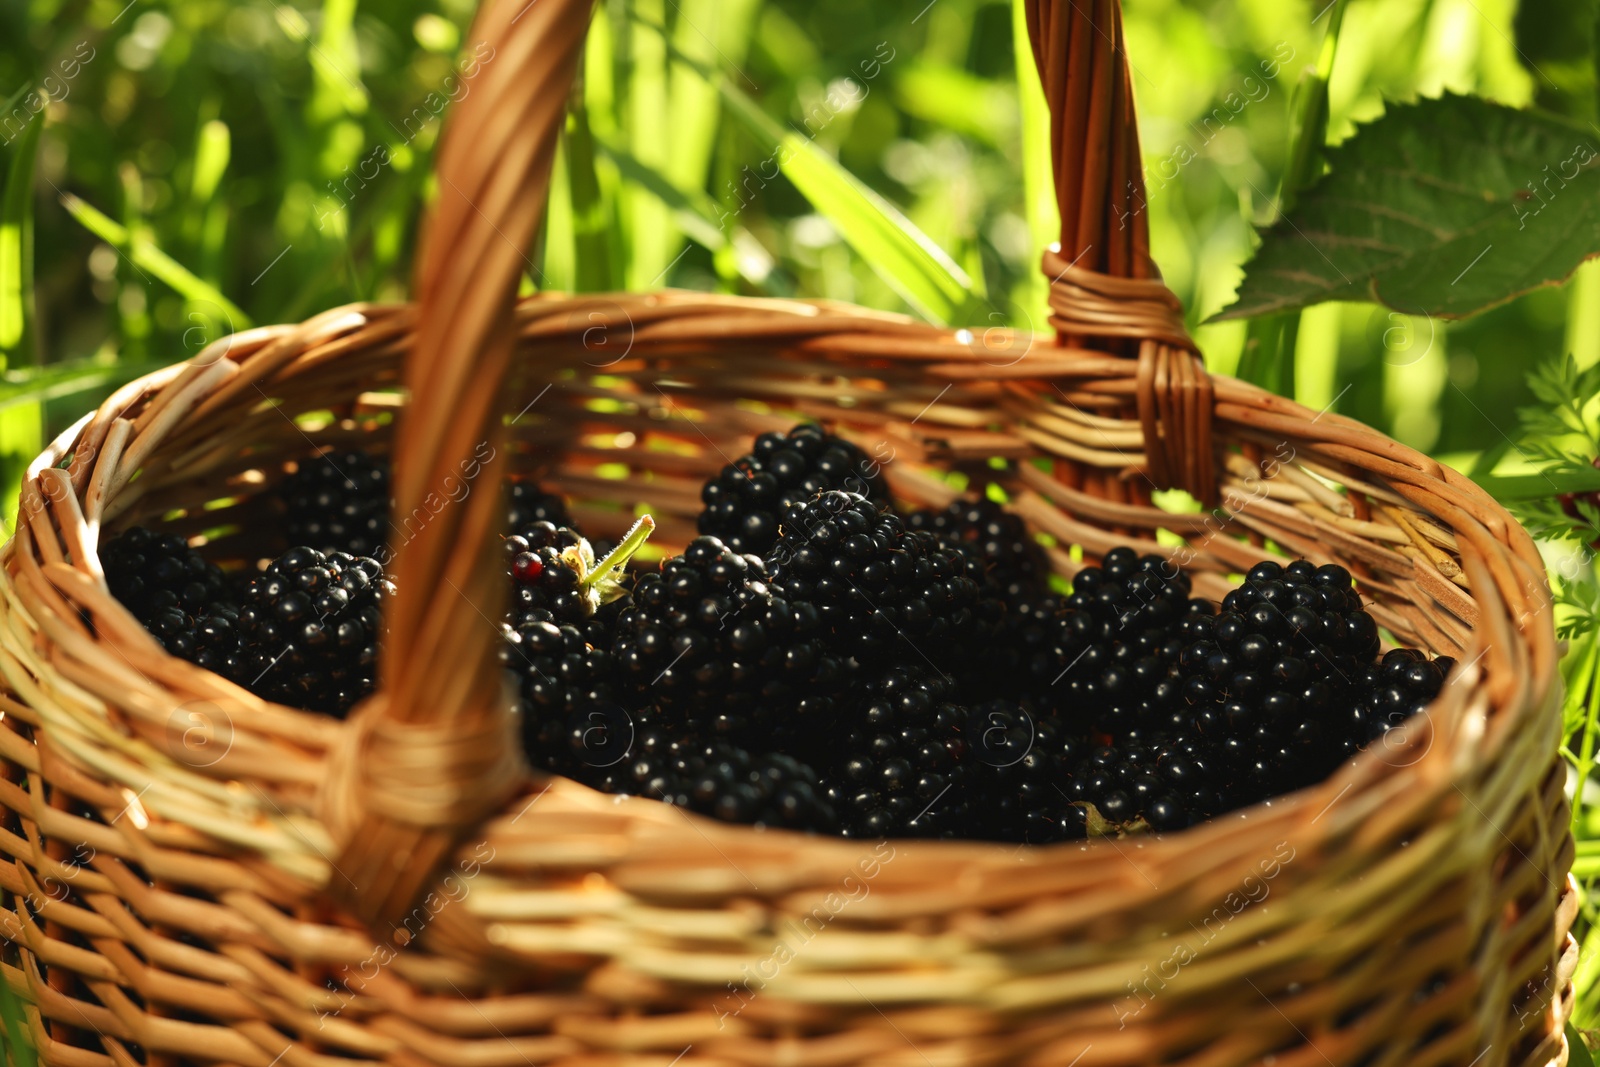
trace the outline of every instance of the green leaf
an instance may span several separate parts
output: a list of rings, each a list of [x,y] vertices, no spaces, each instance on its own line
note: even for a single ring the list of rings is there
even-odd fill
[[[1560,283],[1586,258],[1600,253],[1600,142],[1590,129],[1549,114],[1513,109],[1475,98],[1449,96],[1397,106],[1327,154],[1330,170],[1284,218],[1266,230],[1234,303],[1212,321],[1250,317],[1335,300],[1372,300],[1409,314],[1459,318],[1495,305],[1534,287]]]
[[[818,212],[827,218],[865,262],[918,313],[938,325],[971,319],[976,305],[972,284],[965,272],[941,249],[897,209],[826,154],[812,140],[780,126],[743,93],[724,79],[721,83],[723,99],[771,154],[750,170],[750,176],[764,185],[781,171]]]
[[[148,237],[130,234],[127,228],[119,224],[73,194],[63,194],[61,202],[68,212],[84,227],[123,253],[135,266],[160,280],[191,302],[211,302],[226,313],[233,332],[253,325],[248,315],[213,286],[198,277],[163,251]]]
[[[668,78],[668,126],[671,132],[665,175],[676,189],[703,190],[708,187],[713,151],[722,114],[715,86],[703,78],[696,66],[684,62],[684,57],[698,61],[698,66],[710,66],[720,61],[725,69],[743,70],[761,0],[675,0],[676,13]],[[681,250],[681,240],[674,240],[666,251],[675,258]]]
[[[1600,489],[1600,471],[1589,466],[1568,471],[1550,471],[1538,473],[1500,476],[1480,475],[1474,479],[1480,486],[1503,502],[1547,498],[1560,494],[1593,492]]]
[[[1591,1052],[1573,1023],[1569,1021],[1566,1026],[1565,1031],[1569,1049],[1568,1067],[1595,1067]]]

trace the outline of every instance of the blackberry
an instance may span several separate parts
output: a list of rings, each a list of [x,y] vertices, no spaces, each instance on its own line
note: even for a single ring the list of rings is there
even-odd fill
[[[534,522],[504,541],[514,591],[500,661],[518,675],[523,706],[523,741],[532,764],[554,772],[572,774],[582,760],[569,744],[574,729],[580,738],[593,737],[622,712],[613,680],[612,634],[627,594],[624,566],[654,529],[653,519],[645,516],[631,529],[621,545],[597,563],[589,543],[570,529],[558,529],[547,521]]]
[[[246,585],[234,627],[239,639],[239,651],[231,666],[232,679],[267,700],[341,716],[374,688],[382,620],[382,600],[394,592],[377,560],[338,552],[325,553],[310,547],[295,547],[277,559]]]
[[[834,810],[822,795],[814,769],[787,755],[775,753],[756,754],[727,743],[672,739],[670,734],[647,726],[636,734],[634,749],[626,759],[592,778],[592,784],[606,792],[646,796],[712,816],[726,822],[822,833],[836,832],[838,823]]]
[[[589,754],[604,762],[603,755],[589,753],[588,748],[605,743],[607,731],[615,728],[622,713],[612,681],[612,659],[608,650],[590,643],[577,627],[529,616],[514,627],[507,625],[501,663],[517,675],[522,703],[523,746],[532,766],[575,777]]]
[[[202,649],[197,619],[226,604],[230,598],[226,580],[221,570],[194,551],[183,538],[173,534],[161,535],[135,525],[101,548],[100,557],[109,590],[157,639],[168,653],[193,661]]]
[[[1042,548],[1029,534],[1021,518],[989,498],[976,500],[957,500],[941,511],[919,510],[906,515],[906,525],[912,530],[928,530],[945,542],[961,549],[978,564],[984,578],[995,587],[1008,604],[1036,600],[1047,592],[1049,565]]]
[[[277,494],[286,507],[285,533],[290,544],[309,546],[325,552],[342,552],[361,557],[376,557],[387,543],[390,511],[390,471],[387,457],[375,457],[361,450],[326,453],[301,462],[296,470],[278,483]]]
[[[583,626],[592,619],[599,605],[591,601],[582,579],[594,570],[594,552],[575,531],[569,528],[558,528],[546,520],[523,526],[519,533],[506,538],[503,545],[512,582],[511,613],[514,625],[519,625],[528,613],[541,610],[548,612],[554,622]]]
[[[158,613],[174,608],[194,616],[227,599],[227,584],[221,570],[194,551],[183,538],[173,534],[161,535],[135,525],[101,548],[100,557],[108,586],[113,595],[139,619],[146,623]]]
[[[756,557],[738,555],[716,538],[702,535],[690,543],[682,555],[663,562],[660,572],[639,577],[630,604],[618,617],[614,650],[621,677],[636,700],[657,705],[677,729],[709,740],[739,743],[761,739],[762,746],[787,750],[828,739],[837,710],[832,695],[843,679],[843,665],[824,648],[817,610],[808,602],[781,595],[768,586],[766,568]]]
[[[1131,548],[1121,547],[1108,552],[1100,567],[1085,567],[1073,578],[1073,589],[1054,616],[1038,621],[1044,636],[1028,662],[1029,684],[1045,706],[1055,708],[1083,728],[1118,735],[1180,728],[1188,721],[1176,668],[1185,644],[1180,632],[1185,620],[1211,609],[1205,602],[1189,599],[1190,579],[1168,561],[1154,555],[1138,556]]]
[[[1197,621],[1190,634],[1200,636],[1183,651],[1181,662],[1185,700],[1192,706],[1195,727],[1210,739],[1228,738],[1231,759],[1252,787],[1242,799],[1248,803],[1318,779],[1330,770],[1341,740],[1336,708],[1353,703],[1355,682],[1378,653],[1378,627],[1361,606],[1349,572],[1336,565],[1317,567],[1302,559],[1285,567],[1269,561],[1252,568],[1242,586],[1228,594],[1219,613],[1208,622]]]
[[[1039,844],[1084,837],[1085,829],[1084,810],[1073,805],[1066,790],[1070,769],[1082,759],[1088,747],[1084,739],[1066,730],[1059,720],[1038,715],[1030,706],[1007,700],[992,700],[976,706],[968,719],[967,789],[974,814],[969,835],[981,839]]]
[[[556,527],[572,527],[573,523],[562,498],[546,491],[533,481],[513,480],[508,489],[509,529],[520,532],[533,523],[548,523]]]
[[[307,545],[326,552],[342,551],[353,555],[380,558],[389,540],[392,507],[390,457],[357,450],[331,451],[303,461],[276,486],[275,493],[286,509],[285,534],[290,544]],[[549,522],[561,528],[573,525],[563,500],[529,480],[513,480],[508,489],[508,528],[516,532],[535,522]]]
[[[773,432],[757,436],[752,452],[731,463],[703,487],[702,498],[705,508],[699,519],[699,533],[718,537],[735,552],[766,556],[778,539],[781,520],[793,504],[806,502],[825,490],[849,490],[875,500],[888,500],[882,478],[871,477],[872,463],[859,448],[811,423],[793,427],[787,435]]]
[[[969,743],[966,734],[972,712],[953,701],[952,683],[928,667],[895,665],[879,673],[865,689],[861,703],[849,711],[849,732],[826,772],[827,795],[840,817],[842,834],[849,837],[960,837],[968,835],[972,820],[965,783]]]
[[[1072,768],[1065,791],[1075,806],[1088,803],[1110,827],[1124,826],[1141,818],[1155,831],[1177,831],[1226,811],[1225,786],[1225,762],[1214,745],[1198,737],[1158,735],[1143,743],[1128,742],[1099,748]]]
[[[1379,738],[1425,708],[1439,693],[1455,661],[1447,656],[1431,660],[1421,651],[1409,648],[1393,648],[1379,662],[1363,669],[1356,684],[1356,696],[1347,734],[1341,741],[1346,754]]]
[[[794,600],[814,603],[838,652],[866,664],[882,664],[911,657],[927,659],[988,644],[1004,613],[1004,605],[996,599],[982,597],[962,552],[943,544],[931,532],[908,530],[898,516],[859,494],[832,490],[809,501],[792,505],[785,515],[782,534],[770,557],[775,587]]]

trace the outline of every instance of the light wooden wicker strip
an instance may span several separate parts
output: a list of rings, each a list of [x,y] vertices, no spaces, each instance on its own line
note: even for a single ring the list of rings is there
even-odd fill
[[[1008,334],[1003,361],[970,334],[834,304],[664,293],[529,297],[505,315],[467,287],[454,290],[453,320],[435,317],[453,278],[425,260],[422,306],[355,306],[229,338],[188,363],[128,385],[51,445],[30,470],[21,528],[0,553],[0,882],[5,984],[26,1001],[29,1037],[48,1064],[741,1064],[1318,1065],[1559,1065],[1577,955],[1567,931],[1577,906],[1556,705],[1556,651],[1542,566],[1528,535],[1470,481],[1358,424],[1198,371],[1179,342],[1069,336],[1089,321],[1062,302],[1069,344]],[[258,488],[321,447],[361,445],[411,459],[395,525],[401,572],[459,578],[438,539],[484,540],[505,468],[561,486],[591,536],[616,536],[647,506],[668,549],[693,536],[697,482],[799,413],[827,420],[869,451],[903,503],[941,505],[957,495],[944,475],[1013,457],[1015,509],[1043,535],[1062,574],[1124,542],[1172,556],[1215,598],[1256,560],[1296,555],[1351,566],[1374,613],[1398,641],[1461,657],[1462,665],[1425,716],[1319,785],[1181,834],[1045,847],[820,839],[724,826],[646,800],[605,797],[564,780],[526,780],[485,820],[456,813],[413,834],[374,806],[360,748],[396,705],[382,696],[346,724],[270,704],[162,651],[104,588],[96,546],[136,521],[187,533],[221,562],[245,565],[282,548]],[[1056,114],[1065,250],[1102,249],[1086,270],[1152,281],[1141,222],[1119,235],[1138,161],[1116,6],[1107,0],[1030,4],[1030,21]],[[455,702],[452,722],[493,735],[493,689],[451,690],[449,669],[493,646],[493,598],[444,597],[436,576],[407,585],[402,601],[444,612],[445,630],[418,615],[399,654],[444,642],[406,669]],[[539,44],[576,39],[586,4],[492,5],[484,17],[505,57],[464,102],[548,126],[561,108],[529,104],[528,71],[558,66]],[[532,228],[514,192],[545,165],[514,122],[479,113],[476,138],[447,137],[443,174],[483,180],[483,211],[519,234]],[[495,406],[447,367],[436,389],[400,393],[451,343],[502,348],[507,375]],[[476,436],[450,425],[439,399],[459,389],[478,399]],[[417,851],[391,883],[371,889],[382,840]],[[1198,512],[1157,493],[1185,484],[1219,506]],[[452,464],[486,442],[497,454],[473,479]],[[490,248],[442,240],[431,230],[429,255]]]

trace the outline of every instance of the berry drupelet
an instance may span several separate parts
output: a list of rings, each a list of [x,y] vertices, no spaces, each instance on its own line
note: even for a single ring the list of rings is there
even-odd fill
[[[193,661],[203,648],[197,619],[227,603],[228,591],[223,572],[191,549],[183,538],[173,534],[160,535],[138,526],[129,529],[101,548],[100,557],[109,590],[152,633],[169,653]]]
[[[886,502],[888,493],[871,462],[859,448],[811,423],[793,427],[787,435],[774,432],[757,436],[752,452],[736,460],[702,488],[704,509],[698,521],[701,534],[716,536],[735,552],[765,556],[778,539],[780,522],[790,507],[829,490],[847,490]]]
[[[285,534],[290,544],[310,546],[324,552],[341,552],[364,557],[376,556],[388,541],[390,510],[390,469],[387,457],[370,455],[360,450],[327,453],[301,462],[296,470],[279,483],[276,493],[286,506]]]
[[[1316,566],[1302,559],[1285,567],[1269,560],[1252,568],[1242,586],[1228,594],[1218,615],[1189,629],[1197,639],[1184,650],[1181,661],[1185,698],[1194,713],[1193,727],[1208,738],[1228,740],[1228,756],[1247,788],[1240,800],[1248,803],[1322,778],[1339,757],[1339,708],[1350,705],[1362,668],[1374,661],[1378,650],[1377,626],[1363,608],[1348,571],[1336,565]]]
[[[245,586],[234,626],[240,649],[232,664],[232,679],[267,700],[340,716],[374,689],[379,640],[382,630],[382,600],[394,592],[377,561],[340,552],[325,553],[311,547],[297,547],[282,555]]]
[[[614,650],[620,676],[633,699],[657,705],[676,729],[712,740],[739,743],[760,738],[763,747],[782,747],[812,740],[825,741],[834,726],[833,692],[841,682],[842,664],[824,648],[817,609],[800,598],[785,596],[768,585],[766,568],[756,557],[737,554],[715,537],[701,536],[690,543],[682,555],[666,561],[659,572],[639,577],[630,604],[619,616]]]
[[[848,733],[826,770],[827,796],[840,816],[842,833],[853,838],[896,836],[934,838],[968,836],[974,812],[968,809],[964,780],[969,744],[965,735],[972,712],[953,701],[953,683],[928,666],[895,666],[882,671],[865,687],[864,698],[848,711]]]
[[[982,578],[994,587],[1008,604],[1036,600],[1047,592],[1049,567],[1041,547],[1029,534],[1020,516],[1006,510],[995,501],[985,498],[977,500],[957,500],[941,511],[919,510],[906,515],[906,525],[913,530],[928,530],[946,543],[961,549],[978,565]]]
[[[903,521],[889,510],[858,494],[834,490],[791,507],[785,515],[782,535],[769,557],[775,588],[794,600],[814,602],[837,653],[867,664],[910,662],[990,644],[1005,610],[999,599],[985,598],[961,551],[946,545],[930,532],[908,530]]]

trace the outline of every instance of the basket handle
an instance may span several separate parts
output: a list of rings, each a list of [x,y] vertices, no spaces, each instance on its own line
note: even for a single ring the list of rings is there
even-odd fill
[[[1212,388],[1197,347],[1186,330],[1180,301],[1165,285],[1150,254],[1143,167],[1119,0],[1027,0],[1025,11],[1032,48],[1051,115],[1051,150],[1061,229],[1059,246],[1045,252],[1042,267],[1050,283],[1050,321],[1061,347],[1079,347],[1091,340],[1140,360],[1136,404],[1145,439],[1148,478],[1160,487],[1182,487],[1208,505],[1215,503],[1217,491],[1211,437]]]
[[[501,807],[526,776],[498,655],[506,584],[496,543],[504,525],[505,382],[514,347],[513,310],[518,283],[545,206],[551,168],[591,11],[591,0],[486,0],[471,31],[478,65],[447,119],[436,159],[437,194],[422,236],[414,282],[418,310],[415,340],[401,371],[412,400],[399,423],[394,452],[392,574],[400,593],[390,602],[379,692],[352,717],[352,743],[335,753],[329,781],[348,783],[330,818],[345,830],[328,891],[357,917],[378,928],[393,923],[412,906],[467,830]],[[464,484],[470,491],[457,503],[450,488]]]
[[[332,813],[346,831],[328,891],[358,917],[373,925],[394,921],[410,907],[469,828],[502,806],[525,772],[497,659],[504,580],[494,542],[503,522],[503,387],[513,349],[512,309],[526,254],[542,215],[553,159],[591,10],[591,0],[486,0],[475,22],[471,40],[494,47],[447,119],[436,162],[438,193],[421,244],[415,282],[419,327],[402,372],[411,398],[395,445],[393,574],[401,593],[392,601],[380,690],[353,718],[353,741],[335,753],[329,780],[347,783],[348,811]],[[1139,403],[1154,476],[1203,488],[1203,476],[1180,463],[1211,471],[1209,443],[1194,463],[1193,394],[1209,389],[1173,298],[1149,258],[1139,154],[1118,0],[1028,0],[1028,26],[1052,113],[1053,158],[1062,222],[1061,253],[1047,253],[1053,323],[1065,344],[1080,337],[1108,338],[1124,347],[1135,341],[1141,365]],[[449,478],[478,486],[460,502],[429,510]]]

